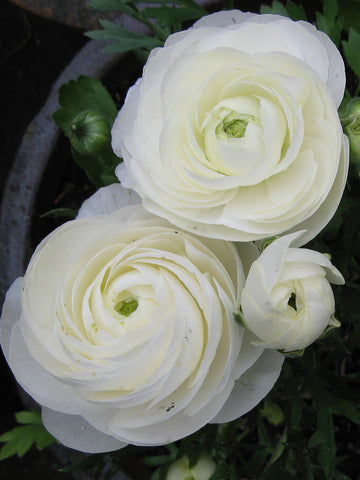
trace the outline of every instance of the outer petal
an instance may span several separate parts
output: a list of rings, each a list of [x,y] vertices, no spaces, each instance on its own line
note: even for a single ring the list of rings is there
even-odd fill
[[[84,218],[98,215],[109,214],[123,207],[131,205],[141,204],[141,198],[132,190],[125,188],[119,184],[114,184],[101,188],[93,195],[83,203],[78,213],[77,218]]]
[[[306,30],[309,34],[317,39],[322,46],[326,49],[329,62],[327,77],[325,81],[330,91],[336,106],[338,108],[344,95],[346,79],[344,62],[339,51],[329,37],[325,33],[320,31],[313,25],[308,22],[303,21],[299,21],[295,23]],[[278,21],[288,21],[285,17],[270,14],[262,15],[253,14],[249,12],[242,12],[238,10],[217,12],[202,18],[194,24],[193,28],[206,27],[226,27],[233,24],[256,23],[270,23]],[[298,39],[298,44],[304,51],[306,55],[313,52],[306,52],[306,43]],[[316,70],[316,62],[311,62],[310,66]]]
[[[3,306],[0,327],[0,336],[1,344],[5,358],[9,363],[9,355],[11,336],[11,331],[16,322],[19,321],[22,313],[21,304],[21,297],[23,277],[18,277],[13,283],[6,294]]]
[[[292,243],[293,246],[300,247],[304,245],[314,238],[315,238],[328,223],[334,215],[338,207],[342,197],[346,183],[349,166],[349,141],[347,136],[343,134],[343,144],[339,166],[336,178],[326,199],[317,211],[310,217],[285,233],[291,233],[300,230],[305,231],[298,239]]]
[[[128,444],[108,435],[104,434],[90,425],[84,418],[78,415],[69,415],[54,411],[47,408],[42,408],[42,420],[44,425],[47,430],[65,446],[73,449],[87,453],[101,453],[121,449]]]
[[[235,384],[231,394],[221,410],[211,423],[221,423],[231,421],[240,417],[257,405],[269,392],[273,387],[280,374],[282,366],[285,357],[272,350],[265,350],[261,356]]]

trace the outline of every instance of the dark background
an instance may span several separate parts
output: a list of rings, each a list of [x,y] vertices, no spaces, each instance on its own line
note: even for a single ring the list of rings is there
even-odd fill
[[[3,190],[7,175],[25,130],[46,99],[53,83],[68,63],[87,40],[81,29],[60,24],[55,21],[32,14],[5,0],[0,0],[0,80],[1,84],[0,107],[0,195]],[[34,448],[21,459],[14,457],[0,462],[0,479],[21,480],[35,479],[42,480],[65,480],[73,478],[70,474],[57,472],[59,465],[50,451],[39,452]],[[16,386],[10,371],[7,367],[5,361],[1,358],[0,383],[0,434],[16,426],[14,412],[24,409]]]

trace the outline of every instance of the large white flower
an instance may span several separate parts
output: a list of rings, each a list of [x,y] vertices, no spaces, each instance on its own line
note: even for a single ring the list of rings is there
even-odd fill
[[[276,352],[269,352],[251,344],[252,337],[234,320],[233,313],[245,282],[243,267],[234,245],[224,241],[197,238],[148,213],[139,205],[132,205],[109,214],[109,209],[116,208],[124,201],[136,203],[137,199],[122,190],[119,184],[98,191],[82,208],[79,219],[64,224],[47,237],[35,251],[24,278],[16,280],[7,295],[1,320],[1,344],[7,359],[18,381],[29,394],[43,406],[43,421],[48,430],[65,445],[85,452],[99,452],[117,449],[128,443],[140,445],[154,445],[167,443],[188,435],[211,421],[222,422],[239,417],[258,403],[272,387],[281,369],[282,359]],[[97,216],[85,217],[95,211]],[[244,246],[244,256],[250,247]]]
[[[192,28],[170,36],[163,48],[155,49],[149,57],[142,76],[130,90],[112,129],[113,150],[125,160],[116,170],[122,184],[139,192],[146,210],[166,218],[182,228],[209,237],[241,241],[254,240],[294,230],[307,229],[303,243],[312,238],[324,227],[335,211],[343,191],[348,165],[348,147],[342,131],[337,112],[344,90],[345,81],[344,66],[340,54],[329,38],[306,22],[295,22],[281,16],[248,14],[238,11],[227,11],[204,17]]]
[[[246,283],[241,295],[241,304],[244,323],[257,337],[255,344],[267,348],[273,348],[289,351],[302,350],[316,340],[329,325],[337,326],[338,322],[334,319],[335,307],[334,297],[330,284],[344,284],[344,278],[325,255],[309,249],[290,247],[296,240],[300,232],[279,238],[271,243],[253,263],[247,276]]]

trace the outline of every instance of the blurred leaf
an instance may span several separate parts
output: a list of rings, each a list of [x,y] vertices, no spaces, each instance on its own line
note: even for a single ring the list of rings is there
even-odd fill
[[[284,16],[289,17],[289,14],[287,10],[283,4],[278,0],[273,0],[273,2],[271,6],[265,5],[261,5],[260,12],[262,14],[276,14]]]
[[[359,33],[352,28],[350,28],[349,32],[348,41],[344,41],[342,42],[345,58],[348,64],[357,76],[360,77],[360,58],[359,54],[360,48],[360,37]]]
[[[93,454],[87,456],[80,461],[74,464],[64,467],[59,470],[60,472],[71,473],[80,473],[85,472],[95,467],[100,464],[101,465],[102,463],[103,455],[99,454]]]
[[[272,6],[265,5],[261,5],[260,12],[263,14],[276,14],[288,17],[296,21],[299,20],[308,20],[304,9],[302,5],[295,4],[292,0],[288,0],[285,5],[278,0],[273,0]]]
[[[303,6],[297,4],[290,0],[286,2],[286,10],[288,11],[290,18],[296,21],[299,20],[307,20],[307,16]]]
[[[335,471],[336,449],[334,434],[334,430],[332,418],[332,415],[327,406],[322,403],[322,399],[319,398],[317,404],[317,423],[316,430],[309,440],[308,445],[309,448],[318,447],[318,458],[319,462],[323,467],[326,479],[331,480]]]
[[[41,425],[42,424],[41,415],[39,411],[33,410],[31,411],[23,411],[17,412],[15,413],[15,417],[18,423],[25,424],[37,424]]]
[[[273,403],[269,401],[265,401],[264,403],[264,407],[260,410],[261,415],[271,424],[275,426],[279,425],[280,424],[284,421],[284,415],[282,410],[279,405]]]
[[[215,471],[212,475],[209,480],[229,480],[229,469],[228,465],[224,462],[220,462],[218,463],[217,463]]]
[[[351,27],[357,31],[360,32],[360,4],[359,0],[339,0],[339,10],[344,19],[344,27],[348,32]]]

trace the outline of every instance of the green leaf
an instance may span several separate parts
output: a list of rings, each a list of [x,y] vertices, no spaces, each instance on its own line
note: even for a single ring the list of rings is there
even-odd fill
[[[72,149],[72,154],[75,162],[84,170],[88,177],[94,184],[98,188],[114,183],[118,183],[118,180],[114,173],[115,167],[122,161],[112,152],[110,145],[107,149],[100,152],[95,155],[91,155],[85,156]]]
[[[290,18],[294,20],[294,21],[301,20],[307,20],[307,16],[303,6],[295,4],[293,1],[289,0],[286,4],[286,9],[289,14]]]
[[[149,50],[163,45],[163,42],[155,38],[144,35],[134,33],[127,30],[122,27],[101,19],[100,23],[101,23],[105,30],[98,30],[86,32],[85,35],[91,38],[99,40],[117,40],[116,44],[104,47],[104,52],[113,53],[122,53],[141,48],[145,48]]]
[[[35,412],[21,412],[15,415],[20,419],[21,423],[26,423],[29,421],[28,425],[17,427],[5,433],[0,436],[0,442],[5,443],[0,450],[0,461],[15,455],[22,457],[31,448],[33,444],[36,444],[37,448],[41,450],[55,441],[55,440],[45,429]]]
[[[180,24],[188,20],[192,20],[197,19],[207,14],[206,10],[199,8],[187,7],[177,8],[164,6],[162,7],[153,7],[147,8],[142,11],[142,15],[143,15],[149,18],[156,19],[166,25],[169,26]]]
[[[72,219],[76,218],[77,214],[77,211],[73,209],[69,208],[56,208],[58,209],[53,209],[41,215],[40,214],[40,218],[52,217],[55,218],[68,218]]]
[[[343,49],[346,61],[348,64],[358,77],[360,77],[360,58],[359,54],[360,48],[360,37],[359,33],[352,28],[350,28],[349,32],[348,41],[342,41]]]
[[[216,466],[216,468],[209,480],[229,480],[229,468],[226,462],[219,462]]]
[[[260,410],[261,415],[271,424],[275,426],[277,426],[283,422],[284,420],[284,414],[282,410],[279,405],[276,404],[269,401],[265,401],[264,403],[264,407]]]
[[[15,417],[18,423],[25,424],[37,424],[42,425],[41,414],[39,411],[33,410],[31,411],[23,411],[17,412],[15,413]]]
[[[323,405],[321,397],[317,404],[317,423],[316,430],[309,440],[308,445],[309,448],[318,447],[318,458],[319,464],[323,466],[326,479],[331,480],[335,471],[336,449],[332,416],[327,405]]]
[[[278,0],[274,0],[271,6],[265,5],[261,5],[260,12],[262,14],[276,14],[284,16],[289,17],[289,14],[287,10],[283,4],[279,1]]]
[[[295,21],[300,20],[307,20],[306,13],[303,6],[295,4],[292,0],[287,0],[286,6],[278,0],[274,0],[271,6],[263,5],[261,6],[260,11],[263,14],[275,14],[284,16],[289,17]]]
[[[333,41],[338,47],[341,35],[343,29],[344,21],[343,17],[338,18],[338,0],[324,0],[323,5],[323,15],[316,11],[316,22],[318,29],[326,33]]]
[[[357,31],[360,31],[360,4],[359,0],[339,0],[339,10],[344,19],[344,27],[348,32],[351,27]]]
[[[110,1],[106,0],[90,0],[88,3],[91,8],[101,11],[118,11],[132,16],[132,14],[135,10],[134,7],[127,5],[128,2],[121,0],[114,0]]]

